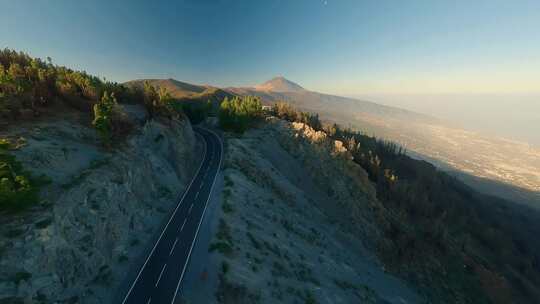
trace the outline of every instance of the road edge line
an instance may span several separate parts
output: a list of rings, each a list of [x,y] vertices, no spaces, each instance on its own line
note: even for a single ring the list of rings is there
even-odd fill
[[[184,199],[201,169],[204,162],[206,158],[207,150],[207,144],[203,137],[204,147],[205,147],[203,157],[199,166],[199,167],[191,180],[189,185],[185,190],[182,196],[175,209],[171,215],[166,225],[163,229],[159,237],[151,251],[147,257],[144,263],[141,267],[136,277],[127,293],[122,302],[122,304],[125,304],[137,282],[141,274],[149,260],[153,254],[163,235],[170,223],[174,217],[177,211],[182,204]]]
[[[199,230],[204,218],[208,205],[209,200],[212,195],[213,189],[218,176],[221,169],[224,151],[223,148],[223,143],[220,137],[214,132],[206,128],[200,127],[200,128],[205,130],[213,134],[219,140],[221,147],[220,160],[219,165],[212,184],[204,209],[196,231],[195,236],[192,242],[189,253],[183,268],[182,273],[178,282],[171,304],[174,304],[177,295],[186,270],[189,263],[192,251],[198,236]]]

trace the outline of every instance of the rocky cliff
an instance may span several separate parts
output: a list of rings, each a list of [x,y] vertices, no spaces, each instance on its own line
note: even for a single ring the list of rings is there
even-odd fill
[[[0,214],[0,303],[105,303],[110,300],[126,273],[130,269],[173,206],[179,193],[184,190],[199,162],[197,141],[188,120],[148,120],[142,108],[126,107],[126,111],[137,126],[135,131],[121,146],[111,150],[104,150],[97,143],[95,131],[79,121],[77,114],[67,114],[60,119],[32,123],[10,129],[4,136],[21,139],[25,144],[15,154],[25,167],[37,174],[44,174],[52,179],[52,184],[45,189],[40,205],[20,214]]]

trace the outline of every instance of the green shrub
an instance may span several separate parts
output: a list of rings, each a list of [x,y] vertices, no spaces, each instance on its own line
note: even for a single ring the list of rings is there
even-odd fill
[[[15,157],[8,152],[9,144],[6,140],[0,140],[0,210],[12,210],[10,211],[20,210],[39,201],[39,187],[46,182],[44,178],[38,178],[32,177],[30,173],[24,170],[20,162],[17,161]]]
[[[222,264],[222,272],[223,274],[227,274],[230,268],[230,265],[225,261],[223,261]]]
[[[183,102],[177,101],[178,104],[189,119],[192,124],[197,124],[203,121],[211,114],[212,110],[212,104],[210,101],[204,102]]]
[[[262,103],[258,97],[248,96],[240,97],[236,96],[230,100],[226,98],[221,102],[219,113],[219,121],[220,125],[224,130],[242,133],[248,129],[256,120],[262,117]]]
[[[222,209],[224,213],[230,213],[234,211],[234,209],[232,205],[233,204],[231,204],[226,200],[225,200],[222,205]]]
[[[217,251],[222,254],[231,254],[233,250],[232,245],[227,242],[223,241],[219,241],[211,244],[208,251],[211,252]]]
[[[112,93],[104,92],[100,102],[96,103],[93,108],[94,116],[93,124],[97,131],[102,141],[105,145],[109,145],[110,143],[112,131],[112,127],[113,111],[117,104],[116,99]]]
[[[13,280],[17,285],[21,283],[20,282],[29,280],[32,276],[32,274],[28,272],[24,271],[20,272],[18,272],[13,276]]]

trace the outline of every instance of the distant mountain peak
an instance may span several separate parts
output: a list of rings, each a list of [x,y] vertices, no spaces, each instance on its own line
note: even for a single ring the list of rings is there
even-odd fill
[[[277,76],[266,82],[262,84],[255,86],[254,88],[259,91],[284,92],[294,92],[305,91],[305,89],[299,85],[287,79],[282,76]]]

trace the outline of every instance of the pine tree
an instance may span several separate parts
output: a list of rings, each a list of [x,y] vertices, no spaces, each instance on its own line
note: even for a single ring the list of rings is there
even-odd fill
[[[117,104],[116,98],[115,98],[113,93],[109,94],[109,93],[105,91],[100,101],[94,105],[93,109],[94,113],[94,117],[93,124],[97,131],[102,141],[105,145],[109,145],[112,135],[112,117],[114,109]]]

